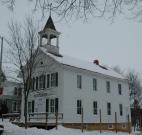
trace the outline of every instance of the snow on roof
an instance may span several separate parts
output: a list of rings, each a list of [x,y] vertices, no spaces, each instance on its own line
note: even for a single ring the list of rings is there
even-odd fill
[[[60,63],[65,65],[72,66],[78,68],[79,68],[90,71],[97,73],[101,73],[100,74],[108,76],[117,78],[121,79],[125,79],[125,77],[120,74],[119,74],[112,69],[108,67],[105,67],[108,69],[105,69],[101,67],[100,66],[93,63],[94,62],[89,62],[81,60],[68,56],[63,55],[63,57],[59,57],[47,52],[47,49],[43,47],[40,47],[41,50],[47,55],[53,58]]]

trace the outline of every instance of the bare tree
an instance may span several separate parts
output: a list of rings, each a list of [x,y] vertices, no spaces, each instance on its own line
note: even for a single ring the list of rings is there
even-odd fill
[[[132,112],[132,123],[134,127],[134,131],[135,130],[136,124],[141,123],[137,121],[141,120],[140,119],[140,110],[141,98],[142,92],[141,81],[139,77],[138,73],[137,73],[134,71],[129,71],[126,76],[127,76],[129,87],[130,93],[130,97]]]
[[[121,14],[129,14],[136,18],[142,17],[142,1],[140,0],[27,0],[33,3],[35,11],[36,10],[40,10],[44,16],[44,12],[45,13],[51,9],[54,12],[61,17],[65,18],[68,17],[82,18],[85,19],[89,18],[90,16],[97,17],[105,17],[113,19],[116,15]],[[1,2],[6,4],[10,9],[13,9],[17,0],[0,0]],[[52,7],[51,5],[52,2]]]
[[[124,70],[123,72],[122,70],[119,66],[116,66],[112,67],[113,70],[118,73],[123,75],[124,74]]]
[[[126,76],[128,80],[129,87],[130,91],[130,100],[133,101],[133,106],[136,101],[138,102],[138,106],[141,100],[141,96],[140,98],[142,90],[141,87],[141,81],[139,76],[138,73],[137,73],[134,71],[129,71]]]
[[[24,26],[13,22],[9,24],[10,36],[10,43],[9,41],[10,47],[10,51],[11,63],[13,63],[16,67],[17,70],[19,70],[19,75],[22,79],[23,86],[24,104],[25,125],[26,128],[27,126],[27,105],[29,92],[31,88],[32,84],[32,76],[34,68],[36,65],[36,57],[38,53],[37,44],[37,33],[36,28],[34,24],[32,19],[29,17],[28,17],[25,22]]]

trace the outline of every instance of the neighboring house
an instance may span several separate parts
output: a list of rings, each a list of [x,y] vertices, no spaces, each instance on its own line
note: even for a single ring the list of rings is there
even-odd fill
[[[59,37],[60,33],[56,29],[52,20],[51,16],[50,16],[43,30],[39,32],[40,40],[39,55],[37,55],[37,64],[34,71],[33,75],[32,88],[29,94],[28,103],[28,109],[29,113],[33,112],[47,112],[50,114],[55,114],[55,112],[63,113],[63,118],[62,122],[64,126],[71,127],[76,127],[81,124],[81,112],[83,107],[84,120],[83,121],[87,128],[94,129],[99,129],[100,121],[100,117],[99,110],[101,110],[101,114],[102,124],[103,125],[102,129],[113,129],[115,125],[115,111],[117,114],[118,129],[126,131],[128,130],[128,115],[130,115],[129,89],[128,87],[127,80],[122,76],[111,69],[100,65],[98,60],[91,62],[87,62],[83,61],[70,57],[59,54]],[[23,103],[22,105],[22,119],[24,118]]]
[[[1,89],[0,94],[0,111],[2,114],[3,110],[2,111],[2,106],[5,106],[7,108],[7,112],[4,112],[5,113],[15,113],[20,112],[21,106],[21,95],[22,97],[21,93],[22,95],[21,85],[19,83],[5,80]]]

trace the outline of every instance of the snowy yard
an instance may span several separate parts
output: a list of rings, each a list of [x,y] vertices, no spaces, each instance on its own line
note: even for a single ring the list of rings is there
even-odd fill
[[[39,129],[35,128],[28,128],[26,131],[25,129],[12,124],[8,122],[1,122],[0,120],[0,124],[4,125],[4,133],[1,135],[130,135],[127,133],[118,132],[117,134],[114,132],[105,132],[105,131],[100,134],[99,131],[84,131],[84,133],[83,133],[78,129],[73,129],[65,128],[62,126],[58,126],[58,130],[54,129],[50,130]],[[131,134],[131,135],[135,135],[133,134],[135,133]]]

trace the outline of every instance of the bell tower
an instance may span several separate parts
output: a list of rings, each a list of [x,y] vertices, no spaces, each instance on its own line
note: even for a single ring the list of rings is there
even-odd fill
[[[43,30],[39,32],[40,37],[40,41],[39,45],[46,48],[48,50],[46,51],[55,55],[59,55],[59,38],[60,32],[57,31],[53,22],[51,15],[50,15]]]

